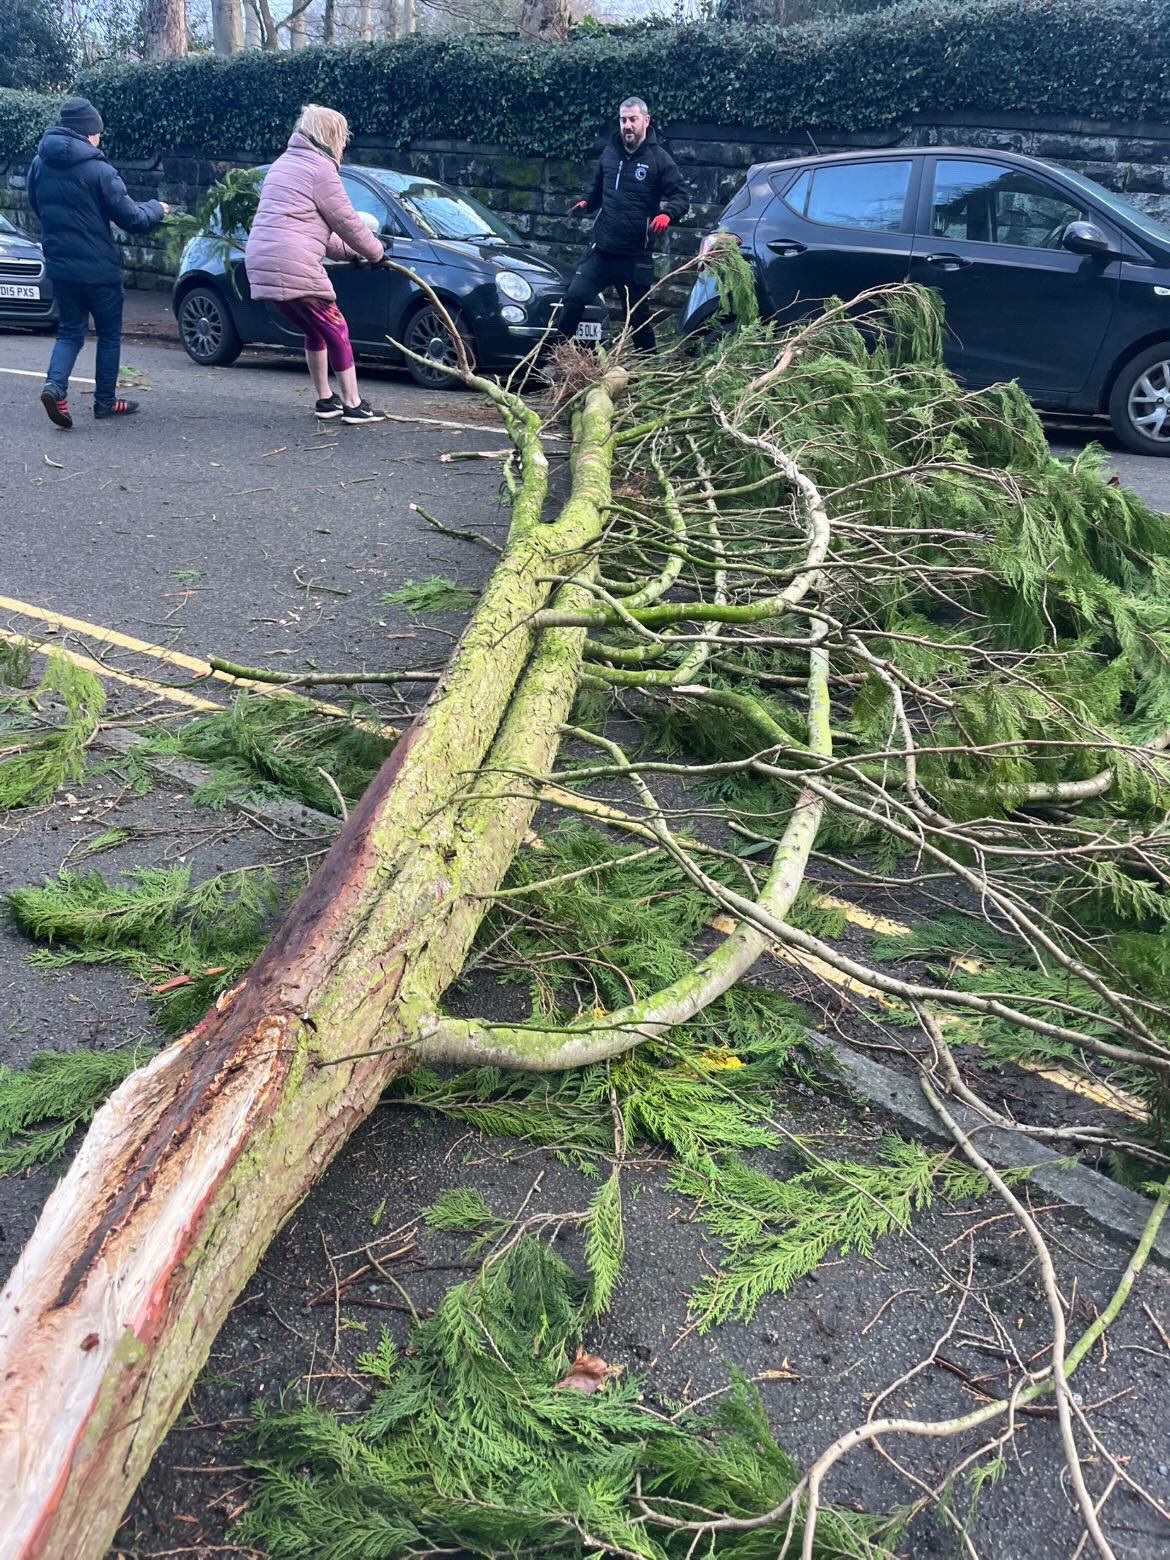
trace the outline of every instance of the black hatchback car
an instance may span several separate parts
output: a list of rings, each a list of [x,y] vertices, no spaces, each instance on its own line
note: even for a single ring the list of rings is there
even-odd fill
[[[948,330],[947,361],[962,381],[975,387],[1015,378],[1041,409],[1108,415],[1119,438],[1133,451],[1170,456],[1170,229],[1126,201],[1080,175],[1020,155],[962,148],[899,148],[754,165],[704,245],[737,240],[756,271],[762,308],[784,321],[806,314],[829,296],[849,299],[867,288],[907,280],[937,289],[944,300]],[[701,272],[679,322],[683,333],[699,332],[718,307],[711,277]]]
[[[0,214],[0,324],[4,324],[44,330],[55,329],[57,312],[54,302],[52,284],[46,276],[43,253],[39,245],[20,232]]]
[[[480,371],[503,373],[513,368],[540,342],[569,282],[566,271],[531,252],[506,223],[472,197],[425,177],[378,168],[345,165],[340,174],[353,208],[382,239],[389,257],[419,274],[443,301]],[[225,257],[223,245],[196,237],[185,249],[171,299],[183,344],[191,359],[203,365],[230,365],[248,343],[301,347],[303,338],[271,306],[251,299],[242,256]],[[402,361],[417,382],[431,389],[455,383],[439,367],[456,363],[455,349],[440,315],[414,281],[393,270],[326,262],[356,353],[392,363]],[[606,316],[600,301],[588,310],[576,335],[583,340],[600,341]],[[386,338],[392,337],[434,364],[433,368],[404,357]]]

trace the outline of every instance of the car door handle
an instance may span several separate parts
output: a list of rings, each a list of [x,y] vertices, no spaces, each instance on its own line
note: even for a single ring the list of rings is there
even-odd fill
[[[806,251],[807,246],[801,242],[793,239],[778,239],[768,242],[767,248],[774,253],[782,257],[793,257]]]
[[[959,255],[952,253],[938,253],[925,256],[924,264],[935,266],[945,271],[957,271],[970,265],[971,261]]]

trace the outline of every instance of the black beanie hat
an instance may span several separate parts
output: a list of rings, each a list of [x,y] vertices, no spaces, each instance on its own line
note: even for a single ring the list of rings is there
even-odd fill
[[[65,128],[84,136],[102,133],[103,121],[99,112],[89,100],[83,97],[71,97],[63,103],[59,112],[60,123]]]

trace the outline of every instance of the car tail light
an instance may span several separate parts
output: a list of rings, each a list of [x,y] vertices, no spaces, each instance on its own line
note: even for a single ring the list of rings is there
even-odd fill
[[[738,246],[742,247],[742,238],[737,234],[724,230],[717,230],[704,236],[701,242],[699,254],[699,271],[704,269],[704,260],[718,248],[728,243],[733,243]]]

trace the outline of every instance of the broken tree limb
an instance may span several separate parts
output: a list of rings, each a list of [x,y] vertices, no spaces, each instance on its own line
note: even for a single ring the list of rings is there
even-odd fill
[[[541,524],[546,468],[535,422],[513,417],[524,472],[507,547],[439,687],[370,786],[321,866],[261,959],[191,1032],[126,1081],[99,1112],[68,1173],[56,1188],[7,1285],[0,1346],[5,1408],[0,1428],[0,1484],[13,1495],[0,1514],[0,1553],[18,1560],[99,1560],[132,1493],[186,1397],[228,1310],[278,1228],[394,1077],[411,1066],[418,1014],[431,1010],[462,964],[486,902],[481,896],[503,878],[536,804],[531,786],[478,810],[472,777],[496,744],[510,763],[518,745],[504,714],[518,682],[527,701],[527,739],[538,761],[548,762],[576,685],[582,635],[568,631],[544,641],[527,679],[535,612],[545,601],[551,558],[563,569],[598,537],[609,484],[611,396],[624,388],[625,375],[615,370],[586,398],[571,497],[554,523]]]

